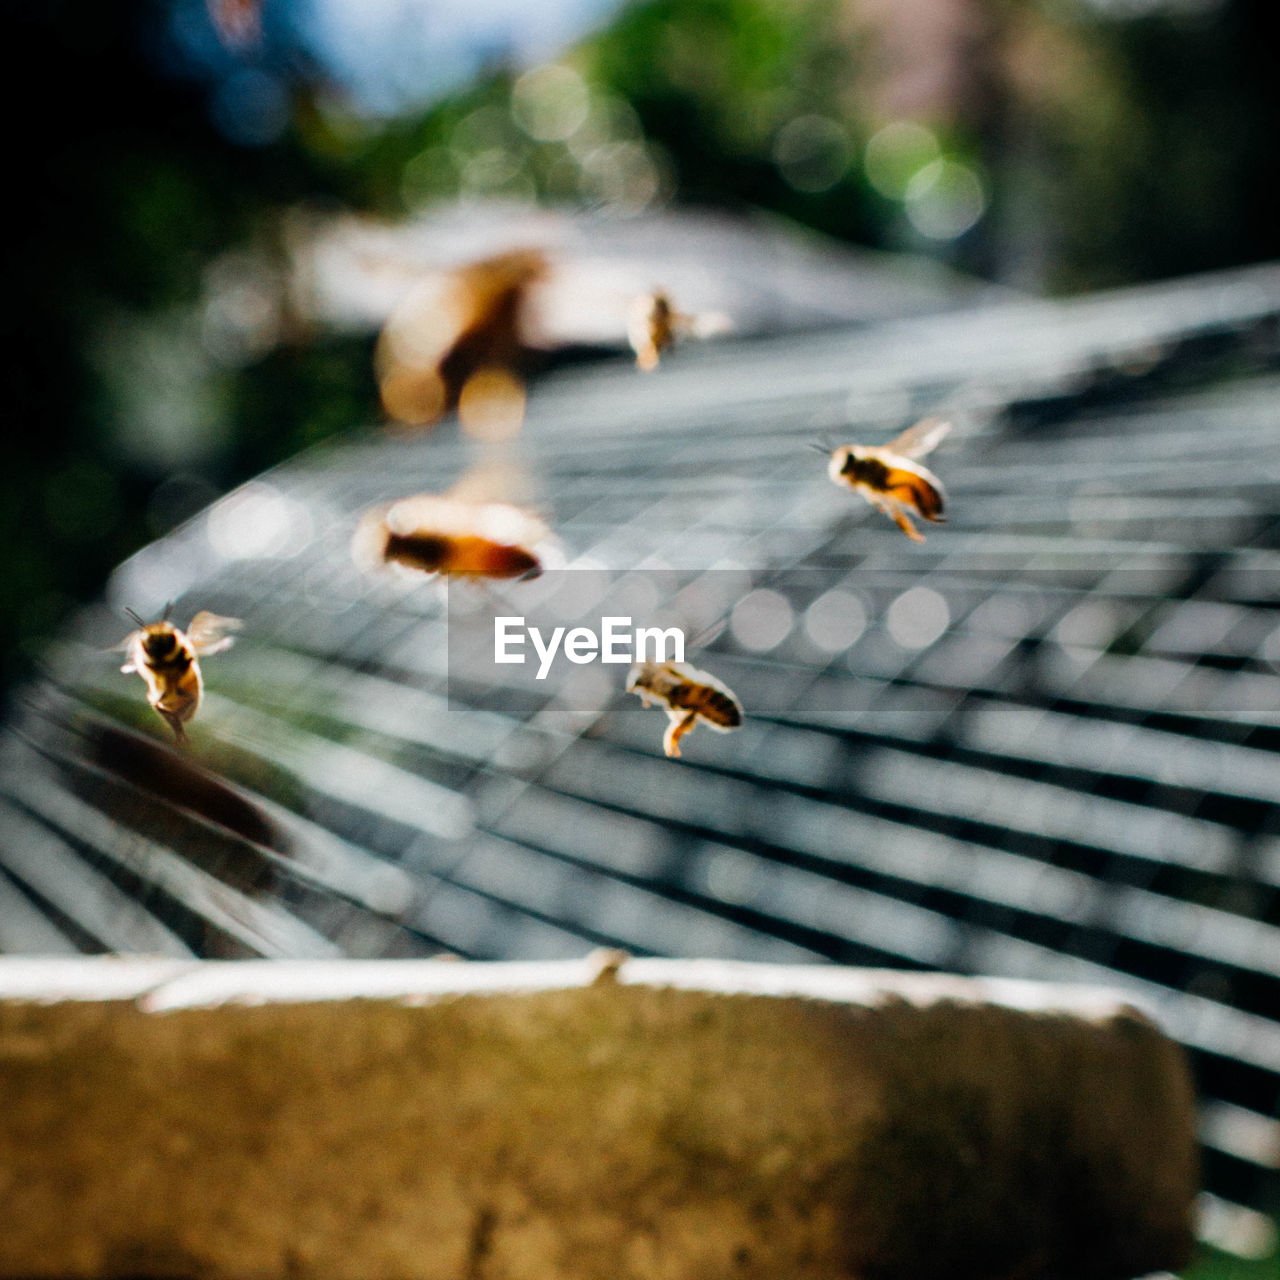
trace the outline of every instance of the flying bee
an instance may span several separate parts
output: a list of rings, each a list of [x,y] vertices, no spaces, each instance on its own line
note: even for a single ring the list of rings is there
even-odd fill
[[[241,49],[259,42],[262,35],[262,0],[206,0],[208,15],[223,45],[232,50]]]
[[[679,741],[701,721],[721,733],[741,727],[743,720],[743,709],[738,699],[724,684],[708,673],[683,662],[662,663],[654,661],[644,661],[634,665],[628,674],[626,691],[637,693],[646,709],[654,700],[664,705],[670,722],[662,740],[667,757],[680,757]]]
[[[463,265],[449,273],[429,275],[393,312],[380,335],[374,357],[383,405],[393,422],[430,424],[458,405],[465,387],[476,374],[502,372],[519,388],[537,342],[532,302],[549,273],[549,262],[541,250],[513,250]]]
[[[365,568],[390,565],[448,577],[502,579],[537,577],[543,568],[536,546],[550,535],[543,523],[522,509],[506,503],[478,503],[437,495],[416,495],[366,513],[357,530],[352,550],[357,562]]]
[[[185,633],[167,620],[168,609],[160,621],[148,624],[132,610],[125,610],[140,627],[122,642],[129,659],[120,669],[125,673],[137,672],[146,683],[148,703],[172,728],[179,742],[186,741],[185,724],[195,715],[202,697],[203,685],[199,659],[229,649],[234,639],[225,633],[241,628],[241,621],[204,611],[195,614]]]
[[[908,510],[925,520],[936,523],[944,522],[945,492],[938,477],[916,460],[934,449],[951,429],[951,423],[930,417],[917,423],[884,446],[874,447],[850,444],[831,450],[828,473],[834,483],[848,487],[859,493],[868,503],[892,518],[906,535],[915,542],[923,542],[924,538],[911,521]],[[825,447],[815,445],[823,453],[829,452]]]
[[[691,318],[683,315],[675,310],[668,294],[660,289],[635,299],[628,320],[628,339],[636,355],[637,366],[643,371],[652,371],[658,367],[661,355],[674,345],[679,331],[690,323]]]
[[[659,289],[637,297],[633,302],[628,320],[628,341],[635,352],[637,367],[646,372],[657,369],[662,354],[673,347],[678,340],[685,337],[704,338],[727,331],[731,326],[727,317],[720,313],[690,315],[677,311],[666,290]]]

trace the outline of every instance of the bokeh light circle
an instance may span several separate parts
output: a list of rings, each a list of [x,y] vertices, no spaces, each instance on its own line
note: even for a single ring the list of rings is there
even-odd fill
[[[734,640],[744,648],[758,652],[763,652],[774,648],[786,638],[793,626],[793,612],[789,601],[779,593],[768,589],[758,589],[743,597],[735,606],[731,615],[730,625]]]
[[[970,230],[981,217],[986,207],[986,197],[981,181],[971,168],[953,160],[939,159],[927,165],[910,180],[905,193],[907,217],[916,231],[927,238],[937,240],[952,240]]]
[[[915,122],[903,120],[888,124],[870,138],[864,150],[864,168],[869,183],[883,195],[896,200],[903,199],[914,176],[940,158],[940,148],[936,137],[932,131]]]
[[[886,615],[886,627],[892,639],[902,648],[913,650],[924,649],[939,639],[950,623],[950,610],[944,596],[930,588],[921,586],[911,588],[899,595],[890,605]]]
[[[837,653],[846,650],[860,638],[867,624],[867,611],[861,599],[851,592],[834,587],[816,599],[804,613],[804,627],[807,638],[818,648],[829,653]]]
[[[553,142],[566,140],[579,130],[586,120],[590,109],[590,96],[586,84],[577,72],[563,65],[553,64],[536,68],[522,75],[514,84],[511,97],[511,111],[516,122],[527,135],[538,141]]]

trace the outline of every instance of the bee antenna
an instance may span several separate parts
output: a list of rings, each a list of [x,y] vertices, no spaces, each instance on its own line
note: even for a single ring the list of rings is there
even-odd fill
[[[166,603],[161,619],[162,622],[168,622],[169,614],[175,602],[173,599]]]
[[[141,617],[131,608],[125,607],[124,612],[135,622],[141,627],[145,627],[147,625]]]
[[[806,442],[806,447],[812,449],[825,455],[829,455],[832,451],[832,447],[824,441],[820,440]]]

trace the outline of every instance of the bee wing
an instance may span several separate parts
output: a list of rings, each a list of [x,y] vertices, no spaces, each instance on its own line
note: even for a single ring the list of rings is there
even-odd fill
[[[106,653],[130,652],[141,632],[135,630],[127,635],[119,642],[105,650]],[[121,668],[122,673],[131,673],[137,670],[135,658],[131,654],[128,660]]]
[[[447,492],[446,497],[459,503],[471,505],[482,504],[524,504],[532,498],[536,489],[534,475],[520,462],[504,456],[485,459],[470,466]]]
[[[734,328],[731,318],[724,312],[715,311],[679,316],[681,330],[694,338],[703,339],[724,335],[732,332]]]
[[[223,651],[231,646],[234,638],[226,632],[238,630],[242,627],[242,622],[237,619],[216,615],[208,611],[201,611],[195,615],[187,629],[187,636],[197,654],[203,656]]]
[[[935,418],[927,418],[912,426],[884,446],[885,451],[910,459],[922,457],[932,451],[950,431],[952,424],[948,421]]]

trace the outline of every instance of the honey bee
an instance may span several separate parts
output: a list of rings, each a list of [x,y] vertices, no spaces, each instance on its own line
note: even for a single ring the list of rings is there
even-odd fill
[[[231,646],[234,638],[224,633],[241,628],[241,621],[202,611],[196,614],[185,632],[167,621],[167,613],[160,621],[148,624],[132,610],[126,610],[140,628],[121,642],[129,657],[121,669],[124,673],[138,672],[146,684],[148,704],[170,725],[179,743],[187,740],[184,725],[195,715],[201,701],[203,686],[199,658],[223,651]]]
[[[535,547],[550,535],[542,522],[520,508],[501,502],[482,503],[435,495],[416,495],[366,513],[358,528],[352,550],[357,562],[366,568],[391,564],[426,573],[450,577],[504,579],[532,578],[539,575],[543,565]]]
[[[550,263],[539,250],[515,250],[463,265],[442,278],[430,276],[390,317],[378,341],[375,360],[382,402],[390,418],[401,423],[432,423],[457,406],[465,388],[476,374],[498,370],[519,381],[530,354],[530,304],[532,295],[547,277]]]
[[[670,722],[662,740],[667,757],[680,757],[679,741],[701,721],[719,732],[726,732],[740,727],[743,722],[743,709],[737,697],[721,682],[709,674],[686,663],[645,661],[634,665],[628,674],[626,689],[639,695],[646,709],[654,700],[664,705]]]
[[[916,460],[934,449],[951,429],[950,422],[929,418],[917,423],[884,446],[874,447],[850,444],[831,450],[828,473],[834,483],[847,486],[860,494],[871,505],[891,517],[908,537],[917,543],[925,540],[907,515],[908,509],[924,520],[936,523],[944,522],[945,492],[938,477]],[[826,447],[814,446],[826,454]]]
[[[628,321],[628,339],[635,352],[637,367],[646,372],[657,369],[662,354],[674,346],[679,339],[686,337],[704,338],[727,331],[731,327],[728,318],[720,313],[690,315],[677,311],[666,290],[659,289],[636,298],[632,305]]]
[[[211,21],[223,44],[230,49],[242,49],[261,40],[262,30],[261,0],[206,0],[206,6]]]
[[[680,330],[690,324],[690,318],[675,310],[668,294],[661,289],[642,295],[633,303],[628,322],[628,339],[636,355],[637,367],[647,372],[657,368],[662,354],[673,346]]]

